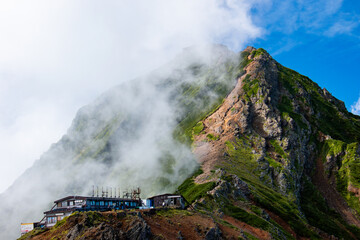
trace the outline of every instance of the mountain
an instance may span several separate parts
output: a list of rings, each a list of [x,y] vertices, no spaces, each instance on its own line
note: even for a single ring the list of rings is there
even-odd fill
[[[46,153],[0,197],[2,204],[0,208],[1,218],[1,238],[7,239],[16,237],[19,223],[41,217],[43,211],[50,207],[52,201],[68,194],[87,194],[92,185],[106,184],[125,188],[140,185],[144,196],[171,191],[181,193],[194,210],[187,210],[180,214],[204,214],[212,219],[215,231],[214,239],[233,237],[248,239],[360,239],[360,225],[360,117],[347,112],[344,104],[308,78],[277,63],[265,50],[249,47],[239,53],[233,53],[223,46],[206,46],[201,48],[189,48],[168,64],[143,77],[125,83],[105,93],[93,103],[80,110],[67,134]],[[77,226],[84,216],[75,216],[71,227]],[[100,223],[84,228],[94,230]],[[145,219],[151,227],[153,220]]]
[[[358,239],[360,223],[359,218],[360,210],[359,193],[360,181],[359,156],[360,118],[348,112],[343,103],[332,96],[326,89],[322,89],[308,78],[277,63],[265,50],[248,47],[242,54],[246,56],[247,63],[244,69],[245,73],[239,78],[236,86],[225,99],[222,105],[212,114],[197,124],[194,130],[194,150],[202,167],[203,173],[192,178],[191,184],[201,184],[216,183],[214,188],[196,202],[206,209],[214,209],[267,231],[275,238],[281,238],[288,233],[297,238],[329,238],[333,236],[346,239]],[[191,196],[186,183],[178,189],[186,196]]]

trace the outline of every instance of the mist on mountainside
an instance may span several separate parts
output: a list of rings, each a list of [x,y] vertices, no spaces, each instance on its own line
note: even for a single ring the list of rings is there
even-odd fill
[[[237,55],[222,46],[189,47],[171,62],[148,75],[127,82],[111,89],[103,94],[94,102],[80,109],[66,135],[58,142],[52,145],[50,149],[7,190],[0,197],[2,204],[0,208],[0,237],[5,239],[17,237],[20,222],[32,222],[41,220],[44,211],[48,210],[56,199],[69,195],[89,195],[92,191],[92,186],[105,186],[120,187],[121,192],[134,187],[141,187],[143,197],[172,191],[197,168],[198,164],[192,154],[187,141],[178,134],[184,126],[194,114],[204,112],[208,106],[219,103],[219,99],[235,85],[236,75],[223,74],[228,72],[226,68],[238,64]]]

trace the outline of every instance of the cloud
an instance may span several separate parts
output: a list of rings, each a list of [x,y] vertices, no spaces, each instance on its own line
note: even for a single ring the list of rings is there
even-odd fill
[[[351,104],[351,111],[353,114],[360,115],[360,96],[359,98],[356,103],[355,101],[353,104],[352,106]]]
[[[262,29],[253,24],[250,12],[251,6],[241,1],[229,0],[222,1],[210,0],[188,0],[178,1],[158,0],[148,1],[144,0],[106,1],[83,0],[77,1],[18,0],[18,1],[0,1],[0,112],[2,117],[0,121],[0,144],[2,148],[2,166],[0,192],[22,172],[54,142],[59,139],[71,122],[78,108],[88,103],[105,90],[124,81],[144,74],[172,59],[182,48],[206,42],[224,43],[234,50],[241,50],[246,42],[261,35]]]
[[[355,20],[348,20],[350,21],[344,20],[340,20],[340,21],[335,23],[327,30],[324,33],[326,36],[333,37],[337,35],[344,34],[351,34],[355,28],[359,26],[359,19]]]

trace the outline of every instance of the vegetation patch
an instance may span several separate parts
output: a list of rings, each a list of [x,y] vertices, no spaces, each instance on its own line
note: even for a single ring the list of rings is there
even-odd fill
[[[243,234],[246,238],[248,240],[259,240],[259,239],[252,235],[246,232],[243,232]],[[239,239],[244,239],[240,237]]]
[[[219,136],[218,135],[208,134],[206,135],[208,136],[206,136],[209,141],[215,141],[219,139]]]
[[[197,170],[192,176],[185,180],[178,188],[177,192],[181,194],[186,200],[189,204],[193,203],[196,200],[207,195],[207,192],[211,190],[215,187],[216,183],[214,182],[210,182],[202,184],[197,184],[194,182],[194,178],[202,173],[201,169]]]
[[[270,166],[271,166],[275,168],[282,169],[283,167],[283,165],[279,162],[270,157],[265,157],[265,160],[267,160]]]
[[[194,135],[198,135],[203,131],[204,127],[204,125],[202,121],[199,122],[195,125],[193,129],[193,133]]]
[[[278,108],[279,110],[282,114],[284,117],[284,114],[288,114],[297,124],[300,128],[302,128],[307,129],[308,127],[304,122],[300,114],[294,112],[291,100],[286,96],[282,96],[280,101],[278,105]]]
[[[106,221],[106,220],[102,214],[98,212],[94,211],[89,211],[84,213],[82,213],[86,215],[87,221],[89,225],[97,225],[105,221]],[[81,214],[80,212],[79,214]]]
[[[20,240],[24,240],[29,239],[42,233],[48,231],[48,229],[44,228],[36,228],[31,231],[23,235],[19,238],[17,239]]]
[[[335,154],[339,151],[340,147],[344,150],[345,154],[342,158],[340,163],[341,165],[337,173],[336,180],[337,185],[337,189],[345,199],[351,208],[353,208],[360,216],[360,203],[359,198],[354,195],[354,193],[348,191],[348,186],[351,185],[356,188],[360,188],[360,157],[357,152],[359,148],[359,143],[353,143],[345,145],[341,145],[338,141],[332,149],[329,144],[325,144],[324,149],[328,149],[328,154]]]
[[[228,215],[233,217],[254,227],[262,229],[271,233],[275,240],[276,239],[280,239],[279,237],[280,235],[284,236],[285,234],[286,239],[295,239],[279,225],[271,219],[268,221],[259,216],[252,214],[236,206],[229,204],[225,206],[224,212]]]
[[[310,96],[306,103],[303,104],[309,105],[314,109],[315,113],[306,115],[307,119],[312,125],[317,127],[320,131],[327,135],[330,135],[333,139],[337,139],[347,143],[356,142],[360,142],[360,118],[344,110],[339,101],[331,102],[327,101],[322,94],[323,90],[314,82],[307,77],[300,74],[290,69],[278,64],[279,74],[279,80],[283,87],[288,90],[291,95],[296,98],[299,98],[298,91],[300,87]],[[290,115],[298,124],[296,117]],[[307,112],[303,109],[302,109],[305,114]]]
[[[262,209],[255,205],[251,205],[250,208],[251,211],[257,215],[260,216],[262,215],[263,211]]]
[[[258,206],[271,211],[276,214],[288,223],[295,232],[300,235],[305,237],[309,237],[315,235],[308,228],[306,224],[302,218],[298,208],[295,202],[295,197],[290,194],[287,197],[275,191],[272,186],[268,186],[264,182],[260,180],[258,168],[258,164],[256,161],[258,155],[252,153],[252,144],[250,140],[244,137],[242,137],[234,142],[226,141],[227,151],[229,156],[227,158],[219,167],[223,168],[230,174],[235,174],[244,181],[247,182],[252,193],[253,199]]]
[[[324,157],[329,156],[337,156],[343,152],[344,152],[346,145],[343,141],[331,139],[327,139],[323,145],[323,150],[322,148],[323,155]]]
[[[244,95],[245,100],[250,101],[250,97],[251,98],[256,96],[259,89],[259,83],[260,83],[258,79],[254,79],[252,80],[250,79],[250,75],[246,75],[246,76],[243,80],[243,84],[242,88],[245,94]]]
[[[248,56],[251,54],[248,52],[244,52],[244,51],[240,53],[239,61],[240,63],[238,67],[236,75],[238,79],[240,77],[245,73],[244,69],[247,65],[253,61],[252,59],[248,59]]]
[[[233,217],[250,225],[255,227],[260,228],[264,230],[270,230],[271,226],[271,224],[260,217],[253,214],[249,213],[242,209],[233,205],[227,205],[225,209],[226,211],[225,213],[228,215]]]
[[[286,154],[282,147],[279,144],[277,140],[273,139],[272,139],[268,142],[274,147],[274,151],[279,154],[282,158],[286,159],[288,158],[288,154]]]
[[[166,217],[183,216],[191,216],[194,214],[186,210],[174,209],[159,209],[161,210],[157,210],[156,213],[157,215]]]
[[[57,222],[56,223],[52,229],[55,229],[62,226],[64,224],[65,224],[68,218],[69,217],[64,217],[63,219]]]
[[[256,49],[256,50],[252,52],[253,57],[255,58],[263,54],[267,53],[266,50],[263,49],[263,48],[260,48]]]

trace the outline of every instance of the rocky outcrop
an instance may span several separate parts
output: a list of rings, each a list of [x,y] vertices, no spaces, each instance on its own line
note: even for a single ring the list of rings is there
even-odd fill
[[[216,187],[207,193],[209,194],[215,198],[219,198],[236,199],[240,198],[245,199],[249,199],[251,193],[247,184],[238,177],[238,176],[234,175],[230,175],[231,181],[226,181],[229,179],[219,179],[216,184]],[[217,172],[222,170],[218,169]]]
[[[270,176],[270,182],[278,186],[282,192],[287,193],[291,190],[297,196],[300,190],[300,181],[306,161],[310,156],[309,151],[309,147],[310,129],[301,129],[291,116],[281,117],[278,107],[278,103],[282,100],[283,93],[280,88],[278,63],[265,51],[258,54],[256,49],[248,48],[243,52],[248,53],[248,59],[249,63],[244,69],[245,73],[239,78],[236,86],[227,97],[219,109],[203,121],[204,127],[204,134],[195,137],[195,153],[200,152],[204,143],[207,139],[208,133],[218,137],[218,141],[211,141],[207,151],[209,154],[200,156],[200,162],[203,164],[205,172],[203,176],[199,176],[197,180],[201,181],[217,163],[222,161],[224,154],[219,151],[227,151],[220,146],[224,146],[226,141],[235,141],[240,137],[244,137],[248,136],[253,139],[251,148],[254,153],[259,155],[258,158],[259,168],[262,176]],[[274,169],[264,158],[266,154],[270,155],[276,161],[282,164],[282,169]],[[280,149],[287,153],[281,156],[277,151]],[[300,166],[301,169],[296,169],[295,165]],[[289,106],[292,107],[291,101]]]

